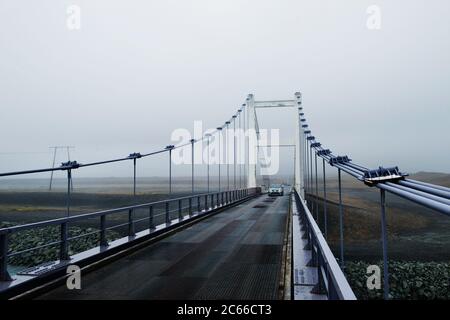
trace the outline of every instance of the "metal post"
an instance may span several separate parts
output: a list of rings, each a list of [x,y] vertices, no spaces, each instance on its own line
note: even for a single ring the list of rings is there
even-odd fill
[[[205,212],[208,211],[209,207],[208,206],[208,195],[205,195],[204,199],[205,201]]]
[[[317,153],[318,152],[314,151],[315,155],[315,191],[315,201],[316,219],[317,223],[320,229],[319,217],[318,202],[318,180],[317,175],[318,177],[317,164]]]
[[[305,148],[306,166],[306,178],[307,182],[306,184],[307,188],[307,192],[305,196],[305,200],[307,200],[308,196],[308,195],[310,192],[310,175],[309,156],[309,143],[305,136]],[[308,205],[308,200],[307,203]]]
[[[326,180],[325,163],[325,159],[321,159],[323,160],[323,184],[324,198],[323,202],[324,214],[324,234],[326,240],[327,238],[328,233],[327,228],[327,201],[326,184]]]
[[[189,198],[188,200],[189,206],[188,204],[189,216],[192,216],[192,198]]]
[[[197,197],[197,212],[200,213],[201,211],[201,202],[200,204],[201,200],[200,197]]]
[[[169,202],[166,202],[165,205],[165,219],[166,225],[170,225],[171,223],[169,208]]]
[[[1,253],[0,260],[0,281],[12,281],[12,279],[8,272],[7,262],[8,260],[8,236],[5,232],[5,234],[0,234],[0,255]]]
[[[67,158],[69,163],[70,161],[71,163],[70,154],[70,148],[72,148],[74,147],[66,146],[67,154],[68,158]],[[71,188],[73,192],[73,179],[71,179]]]
[[[149,209],[149,229],[151,230],[155,229],[154,222],[153,206],[150,206]]]
[[[304,160],[304,190],[305,188],[304,195],[304,199],[306,200],[307,193],[308,187],[308,172],[307,153],[307,145],[306,134],[304,134],[304,138],[305,137],[303,141],[304,152],[303,162]]]
[[[225,133],[226,141],[225,150],[226,154],[225,158],[227,171],[227,191],[230,190],[229,169],[229,126],[230,122],[228,120],[226,123],[226,135]],[[225,198],[228,199],[228,196]]]
[[[70,260],[70,258],[68,254],[68,227],[67,222],[63,222],[60,226],[60,235],[61,239],[60,246],[60,253],[59,251],[60,259],[61,261]]]
[[[67,189],[67,217],[71,216],[70,215],[70,211],[71,193],[71,181],[72,177],[71,173],[71,169],[68,169],[67,172],[67,178],[68,182]]]
[[[219,143],[218,154],[219,157],[218,162],[218,190],[220,193],[221,187],[221,132],[222,128],[220,127],[217,128],[218,132],[218,139]]]
[[[385,213],[385,190],[380,188],[381,212],[381,221],[382,239],[383,261],[383,272],[384,280],[383,278],[384,288],[384,299],[387,300],[389,299],[389,277],[388,264],[387,241],[388,241],[387,236],[386,214]]]
[[[108,246],[108,242],[106,236],[106,215],[101,215],[100,222],[100,246],[104,246],[104,247]]]
[[[310,187],[311,193],[310,192],[311,202],[311,210],[314,217],[314,203],[312,202],[313,196],[313,167],[312,154],[312,150],[311,145],[312,141],[311,141],[309,146],[310,166],[310,175],[311,175],[310,179],[311,189]]]
[[[239,147],[239,188],[242,188],[242,176],[241,169],[242,165],[240,160],[241,160],[242,139],[242,135],[241,120],[241,113],[242,109],[238,110],[239,122],[239,139],[238,143]]]
[[[128,212],[128,235],[131,237],[135,236],[135,231],[133,217],[133,209],[130,209]]]
[[[338,169],[338,178],[339,198],[339,218],[340,238],[340,261],[341,269],[345,269],[344,258],[344,244],[343,223],[343,216],[342,197],[341,176],[341,169]]]
[[[182,200],[180,200],[182,199],[178,200],[178,217],[179,221],[183,220],[182,211]]]
[[[234,186],[234,190],[236,190],[236,134],[235,136],[236,130],[236,115],[234,115],[233,118],[233,162],[234,180],[233,178]]]
[[[53,147],[54,149],[54,154],[53,159],[52,168],[54,168],[56,159],[57,147]],[[54,172],[52,169],[51,173],[49,189],[50,192],[52,188],[52,184]]]
[[[206,134],[207,140],[207,193],[211,192],[210,191],[210,134]]]
[[[171,159],[172,149],[169,149],[169,198],[171,198],[172,194],[172,176]]]
[[[191,139],[191,163],[192,161],[191,170],[191,178],[192,190],[192,194],[194,194],[194,146],[195,140],[193,139]]]
[[[133,170],[134,168],[133,175],[133,196],[135,199],[136,195],[136,160],[138,159],[134,158],[133,161]]]
[[[243,104],[243,108],[245,109],[243,113],[244,131],[244,152],[245,157],[244,162],[244,186],[246,187],[248,186],[248,182],[249,158],[249,150],[248,146],[249,144],[247,136],[248,134],[248,119],[249,117],[248,112],[249,108],[245,108],[247,104]]]

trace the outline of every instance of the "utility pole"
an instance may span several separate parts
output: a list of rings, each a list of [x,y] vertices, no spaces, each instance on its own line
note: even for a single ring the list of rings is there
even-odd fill
[[[70,149],[74,149],[76,147],[72,146],[52,146],[48,148],[55,150],[53,152],[52,170],[54,167],[55,169],[56,156],[58,148],[59,149],[66,149],[68,159],[67,160],[69,163],[70,161]],[[54,171],[51,171],[51,174],[49,187],[49,191],[51,191],[52,188],[53,178]],[[71,184],[70,186],[73,191],[73,182],[71,178]]]

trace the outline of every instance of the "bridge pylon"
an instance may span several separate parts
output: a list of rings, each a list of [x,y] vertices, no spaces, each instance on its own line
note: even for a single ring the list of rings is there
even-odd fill
[[[256,187],[257,181],[258,152],[259,138],[256,109],[263,108],[288,108],[292,110],[294,119],[296,119],[296,129],[294,139],[295,143],[291,147],[295,147],[294,186],[299,194],[304,198],[304,180],[303,182],[304,171],[302,158],[305,147],[303,142],[304,140],[304,133],[302,129],[299,114],[302,109],[302,97],[300,92],[296,92],[292,100],[255,101],[253,93],[247,96],[245,107],[247,132],[246,137],[247,142],[245,150],[246,156],[246,162],[248,163],[247,182],[247,187],[250,188]]]

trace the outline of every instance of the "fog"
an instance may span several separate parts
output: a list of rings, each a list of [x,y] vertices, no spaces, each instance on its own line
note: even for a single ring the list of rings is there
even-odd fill
[[[148,152],[160,149],[171,143],[171,133],[178,128],[193,130],[194,121],[202,119],[204,128],[214,128],[229,120],[251,92],[257,100],[293,99],[295,91],[302,91],[304,111],[313,133],[324,146],[341,155],[347,154],[356,162],[370,167],[398,165],[402,171],[429,171],[450,172],[449,124],[450,114],[450,3],[444,0],[424,1],[413,0],[369,1],[228,0],[224,1],[158,0],[135,1],[97,0],[49,1],[1,0],[0,6],[0,172],[51,166],[53,154],[48,146],[61,145],[75,146],[70,157],[82,163],[125,156],[133,152]],[[280,128],[281,143],[292,143],[295,123],[292,115],[282,110],[257,111],[260,128]],[[114,176],[129,173],[131,163],[86,170],[84,175]],[[168,157],[161,155],[146,164],[146,175],[165,175]],[[375,3],[381,10],[380,30],[367,28],[367,8]],[[67,27],[67,9],[71,4],[80,7],[81,28],[73,30]],[[292,172],[292,152],[285,150],[281,155],[282,166],[280,173]],[[57,163],[67,160],[62,150],[57,157]]]

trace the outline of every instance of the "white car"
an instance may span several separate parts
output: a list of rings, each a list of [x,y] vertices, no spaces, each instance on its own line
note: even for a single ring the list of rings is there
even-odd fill
[[[269,187],[268,195],[271,196],[275,195],[282,196],[284,195],[284,189],[282,185],[276,184],[274,184]]]

